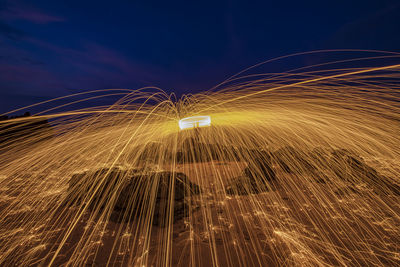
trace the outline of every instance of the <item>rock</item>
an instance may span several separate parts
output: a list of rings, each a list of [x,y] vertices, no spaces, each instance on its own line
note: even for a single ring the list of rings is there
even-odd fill
[[[320,183],[324,183],[324,184],[329,181],[332,174],[330,170],[330,156],[331,158],[330,152],[327,148],[317,147],[308,153],[309,158],[309,162],[312,167],[308,169],[308,174],[315,182]]]
[[[244,170],[244,174],[252,180],[255,180],[260,179],[266,181],[271,181],[275,180],[276,177],[275,172],[271,166],[270,162],[263,158],[256,158],[250,162],[248,168],[247,166]]]
[[[304,154],[295,149],[295,148],[291,146],[287,146],[279,149],[273,152],[271,156],[273,161],[284,171],[288,173],[297,173],[305,171],[303,170],[311,169],[312,165],[307,162],[305,158],[307,155]]]
[[[158,171],[147,171],[138,169],[122,170],[118,168],[105,168],[92,172],[87,172],[73,175],[70,181],[66,201],[70,204],[80,205],[85,204],[89,205],[90,210],[94,211],[98,209],[112,208],[112,213],[111,220],[118,221],[129,221],[138,217],[142,214],[148,215],[153,214],[153,224],[163,226],[164,220],[169,211],[170,204],[172,199],[173,204],[174,214],[173,221],[181,219],[187,214],[190,206],[189,200],[191,195],[195,195],[200,193],[200,187],[189,180],[185,174],[176,172]],[[174,196],[171,200],[170,194],[173,192]]]
[[[336,149],[331,154],[331,158],[330,165],[333,171],[337,177],[351,184],[365,183],[371,186],[375,191],[379,193],[386,194],[390,192],[397,195],[400,195],[400,186],[397,185],[391,182],[388,178],[381,175],[372,167],[366,164],[362,158],[355,155],[349,151],[344,149]]]
[[[243,170],[244,175],[232,179],[230,185],[226,189],[227,194],[237,194],[241,195],[252,194],[257,194],[263,192],[270,191],[274,184],[271,184],[276,178],[275,172],[268,161],[268,158],[263,158],[257,157],[251,160],[248,166]]]
[[[260,181],[258,183],[254,180],[246,176],[240,176],[231,180],[229,185],[225,189],[227,194],[232,195],[239,195],[258,194],[264,192],[268,192],[270,189],[270,187]]]
[[[132,150],[133,153],[129,156],[134,158],[137,153],[139,154],[139,155],[138,159],[143,162],[148,163],[154,164],[158,164],[161,162],[171,161],[172,157],[172,153],[163,143],[159,142],[150,142],[142,146],[138,146],[133,149]]]
[[[201,142],[194,138],[188,138],[183,141],[176,154],[176,161],[179,163],[190,163],[216,161],[235,161],[240,160],[243,154],[243,151],[247,151],[247,149],[232,147],[234,146],[227,146],[219,144],[213,144],[205,143]]]
[[[279,149],[275,151],[271,154],[271,160],[285,172],[287,173],[301,175],[305,177],[308,177],[315,181],[324,183],[325,181],[322,175],[321,170],[321,165],[318,163],[321,163],[322,159],[321,155],[317,153],[302,151],[295,148],[291,146],[287,146]]]

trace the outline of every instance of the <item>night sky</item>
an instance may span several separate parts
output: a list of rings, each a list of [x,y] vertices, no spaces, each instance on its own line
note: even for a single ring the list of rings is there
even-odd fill
[[[169,93],[183,94],[204,91],[245,68],[268,59],[299,52],[324,49],[371,49],[400,52],[400,0],[354,1],[168,1],[101,1],[72,1],[38,0],[32,1],[0,0],[0,113],[47,99],[83,91],[107,88],[123,88],[136,89],[143,86],[157,86]]]

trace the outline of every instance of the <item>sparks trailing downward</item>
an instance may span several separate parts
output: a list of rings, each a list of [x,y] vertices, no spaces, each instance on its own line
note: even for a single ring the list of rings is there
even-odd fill
[[[0,266],[248,266],[400,266],[400,139],[400,69],[399,64],[374,68],[298,69],[294,72],[248,76],[241,80],[234,76],[218,91],[195,94],[176,100],[162,91],[154,89],[94,91],[56,99],[52,108],[33,116],[0,120]],[[120,95],[121,99],[112,105],[65,111],[69,104],[93,100],[112,95]]]

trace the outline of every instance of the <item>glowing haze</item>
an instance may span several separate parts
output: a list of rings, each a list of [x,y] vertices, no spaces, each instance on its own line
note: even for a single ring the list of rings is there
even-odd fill
[[[146,88],[135,90],[111,89],[70,96],[50,102],[52,107],[35,116],[0,121],[0,213],[0,266],[296,266],[400,266],[400,139],[400,75],[399,54],[383,52],[380,57],[393,60],[398,64],[379,64],[378,56],[356,58],[345,67],[332,64],[306,67],[282,73],[269,73],[235,77],[215,90],[186,96],[178,100],[161,90]],[[120,96],[117,102],[107,106],[89,105],[92,101],[109,95]],[[53,127],[31,129],[32,122],[49,117]],[[76,101],[88,104],[86,108],[65,110]]]

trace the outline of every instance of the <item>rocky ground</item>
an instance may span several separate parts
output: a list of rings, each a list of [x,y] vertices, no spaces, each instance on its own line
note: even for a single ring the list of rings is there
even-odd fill
[[[263,160],[255,160],[252,166],[245,162],[216,160],[176,165],[173,176],[170,165],[163,166],[166,171],[148,173],[140,176],[141,170],[102,169],[84,172],[74,175],[65,186],[55,189],[50,179],[47,188],[35,188],[34,183],[30,184],[32,194],[42,196],[41,201],[53,202],[57,207],[46,206],[48,210],[38,209],[38,203],[32,201],[10,208],[10,204],[25,191],[23,178],[11,186],[1,188],[1,213],[8,216],[2,220],[0,243],[4,245],[9,244],[12,251],[2,250],[2,262],[7,265],[17,265],[21,263],[32,266],[50,262],[59,245],[64,244],[53,262],[54,266],[62,266],[69,263],[92,266],[104,266],[108,264],[116,266],[139,265],[146,261],[149,266],[158,266],[166,262],[178,266],[196,265],[201,266],[275,266],[358,265],[367,266],[377,264],[395,266],[400,264],[400,203],[399,188],[391,179],[385,179],[385,163],[377,160],[363,159],[344,150],[337,150],[327,153],[315,150],[313,162],[304,160],[304,154],[297,153],[290,148],[284,148],[273,153],[259,151]],[[137,188],[146,187],[142,178],[155,176],[162,182],[157,192],[153,221],[147,221],[139,216],[123,217],[127,210],[143,209],[148,203],[140,202],[128,206],[130,194]],[[84,184],[85,177],[108,177],[105,184],[89,202],[81,193],[83,188],[89,189],[94,184]],[[165,223],[163,210],[168,210],[166,205],[172,177],[176,177],[172,224]],[[117,188],[118,193],[108,218],[92,214],[102,214],[106,199],[116,191],[105,188]],[[331,166],[329,172],[319,172],[323,166]],[[21,225],[27,218],[34,221],[29,224]],[[21,240],[20,246],[14,246],[13,240]],[[122,183],[118,179],[122,177],[130,177]],[[340,182],[333,180],[332,176],[340,178]]]

